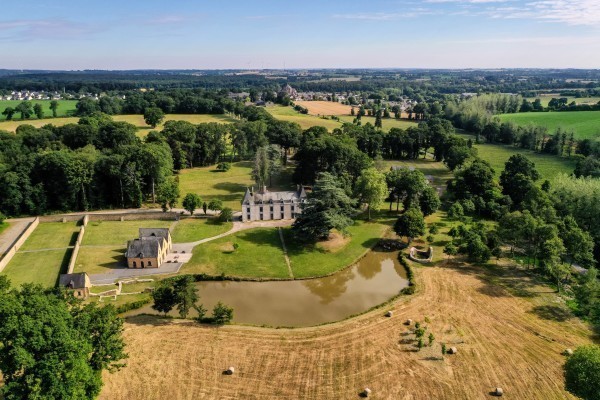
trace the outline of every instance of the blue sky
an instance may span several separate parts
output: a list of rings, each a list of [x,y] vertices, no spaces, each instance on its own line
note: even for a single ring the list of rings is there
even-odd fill
[[[118,69],[157,68],[161,69],[373,67],[384,68],[466,68],[525,67],[600,68],[600,0],[332,0],[234,0],[230,1],[186,0],[36,0],[32,1],[11,1],[3,7],[0,16],[0,68],[67,69]]]

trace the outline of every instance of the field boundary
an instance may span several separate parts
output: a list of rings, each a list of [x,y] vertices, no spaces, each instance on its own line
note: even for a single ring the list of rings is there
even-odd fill
[[[0,261],[0,272],[2,272],[15,255],[20,248],[34,231],[40,222],[40,218],[36,217],[19,236],[10,248],[6,252],[4,256]]]
[[[70,260],[68,265],[67,274],[72,274],[75,266],[75,264],[80,248],[85,232],[85,226],[82,226],[78,235],[77,238],[75,245],[71,254]],[[85,224],[88,224],[85,220],[88,216],[87,215],[84,217]]]

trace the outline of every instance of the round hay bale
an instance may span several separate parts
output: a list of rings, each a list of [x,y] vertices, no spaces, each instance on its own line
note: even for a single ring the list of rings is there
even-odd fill
[[[457,348],[455,347],[450,347],[450,349],[448,351],[449,354],[456,354],[457,352]]]
[[[393,313],[392,311],[387,311],[385,315],[387,317],[392,317]]]
[[[407,321],[406,319],[405,325],[409,326],[412,325],[413,322],[412,319],[408,319]]]
[[[563,355],[568,356],[572,356],[573,354],[573,350],[569,348],[567,349],[563,352]]]
[[[368,398],[371,393],[371,389],[367,387],[363,391],[363,396]]]
[[[229,375],[233,375],[235,371],[234,367],[230,367],[226,370],[226,374]]]
[[[503,395],[503,389],[501,387],[497,387],[494,392],[494,395],[498,397],[504,396]]]

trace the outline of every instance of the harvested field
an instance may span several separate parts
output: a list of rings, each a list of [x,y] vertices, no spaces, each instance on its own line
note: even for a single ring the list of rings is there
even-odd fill
[[[417,270],[418,292],[410,298],[405,297],[384,308],[347,321],[326,326],[293,330],[229,326],[219,328],[199,325],[191,321],[172,321],[149,316],[131,317],[125,325],[125,337],[128,344],[128,366],[115,374],[104,373],[104,387],[99,399],[187,399],[191,398],[220,399],[353,399],[366,386],[372,389],[374,399],[488,399],[490,391],[499,386],[503,387],[505,396],[516,399],[573,399],[563,388],[562,366],[564,359],[562,350],[590,342],[588,327],[568,314],[549,287],[538,284],[523,272],[506,268],[466,266],[421,268]],[[436,338],[433,347],[421,352],[413,352],[412,336],[402,322],[408,318],[424,323]],[[458,354],[446,356],[444,361],[437,360],[441,341],[458,349]],[[233,376],[221,375],[228,366],[236,367]],[[382,317],[386,310],[393,310],[393,318]]]
[[[295,101],[294,103],[308,109],[309,114],[314,115],[350,115],[352,107],[351,106],[342,104],[338,102],[322,101]]]

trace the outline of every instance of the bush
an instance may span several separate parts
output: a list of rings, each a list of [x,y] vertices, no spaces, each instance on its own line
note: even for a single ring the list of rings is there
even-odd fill
[[[566,389],[573,394],[586,400],[600,400],[600,346],[596,345],[589,345],[577,348],[571,357],[569,357],[564,367],[566,384]]]
[[[219,213],[218,220],[220,222],[227,222],[232,220],[233,218],[233,212],[231,209],[231,208],[226,207],[222,209],[220,215]]]
[[[141,308],[145,305],[150,303],[151,301],[149,298],[147,299],[139,300],[134,302],[128,303],[123,304],[115,308],[118,315],[126,312],[129,311]]]
[[[220,302],[218,302],[213,309],[213,315],[212,319],[214,324],[222,325],[230,322],[233,318],[233,309],[225,305]]]
[[[231,163],[227,162],[221,162],[217,164],[217,170],[220,171],[225,172],[230,170],[231,168]]]
[[[439,233],[439,229],[437,225],[434,224],[430,226],[429,231],[430,234],[434,234],[434,235],[438,233]]]
[[[0,225],[5,222],[6,217],[3,213],[0,212]]]
[[[431,244],[432,243],[435,241],[435,237],[432,235],[428,235],[426,238],[427,242]]]

